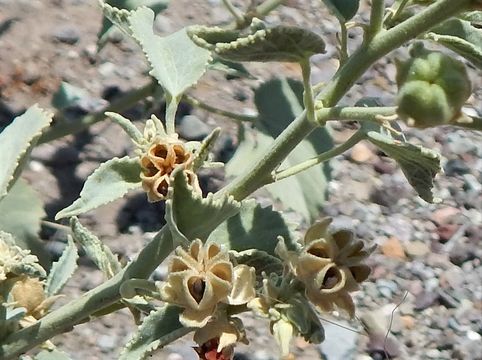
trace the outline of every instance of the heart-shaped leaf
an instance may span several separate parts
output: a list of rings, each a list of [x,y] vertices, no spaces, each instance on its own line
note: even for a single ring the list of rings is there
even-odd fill
[[[166,305],[150,313],[144,320],[142,324],[123,350],[119,358],[121,360],[139,360],[147,358],[152,352],[168,344],[190,332],[192,329],[183,327],[179,321],[179,316],[182,310],[181,308],[170,305]]]
[[[426,38],[427,38],[443,45],[464,57],[480,69],[482,69],[482,29],[475,27],[471,21],[454,18],[444,22],[436,27],[432,28],[430,32],[426,34]]]
[[[359,0],[322,0],[332,13],[342,22],[346,22],[350,20],[355,16],[358,11],[359,7]]]
[[[55,217],[57,220],[66,217],[75,216],[93,209],[122,197],[130,190],[136,189],[141,187],[141,181],[140,177],[141,171],[141,167],[137,158],[130,158],[126,156],[120,159],[114,158],[104,163],[88,177],[80,194],[80,198],[75,201],[69,206],[60,211]]]
[[[8,191],[20,174],[24,163],[39,136],[44,128],[48,127],[52,119],[52,115],[39,108],[37,105],[33,105],[22,115],[14,119],[12,123],[3,130],[0,134],[0,199],[6,195]]]
[[[213,28],[198,26],[194,26],[189,28],[188,32],[191,37],[198,45],[214,51],[220,57],[232,61],[248,61],[267,62],[271,61],[290,62],[300,62],[316,54],[325,52],[325,44],[322,38],[313,32],[303,28],[287,26],[278,26],[271,28],[263,28],[246,35],[230,30],[225,30],[217,27]]]
[[[58,294],[69,279],[72,275],[77,267],[78,252],[75,244],[69,235],[67,245],[58,261],[53,263],[49,274],[46,281],[45,290],[47,296],[52,296]]]

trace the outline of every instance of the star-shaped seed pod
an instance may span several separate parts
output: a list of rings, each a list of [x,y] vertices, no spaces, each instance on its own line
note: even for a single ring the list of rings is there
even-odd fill
[[[165,200],[167,195],[170,182],[170,176],[177,167],[182,167],[187,175],[189,185],[193,187],[195,191],[200,191],[198,179],[193,170],[193,162],[194,158],[193,151],[192,143],[185,143],[178,139],[178,134],[166,134],[162,123],[155,117],[147,121],[144,133],[144,144],[140,145],[140,162],[142,169],[141,179],[143,188],[146,192],[150,202]]]
[[[215,340],[218,345],[216,349],[216,353],[233,353],[233,350],[236,343],[240,342],[245,344],[249,344],[242,321],[238,318],[234,317],[230,317],[224,312],[223,314],[219,314],[214,318],[213,318],[203,327],[198,329],[194,334],[193,339],[199,346],[201,348],[210,341]]]
[[[204,327],[215,312],[218,304],[223,303],[233,305],[245,304],[255,296],[254,284],[255,280],[254,268],[243,265],[233,266],[229,259],[229,254],[218,245],[214,243],[203,244],[200,239],[195,239],[187,251],[180,247],[176,248],[176,254],[171,260],[167,282],[160,289],[163,300],[185,308],[180,317],[181,323],[187,327]]]
[[[368,278],[371,269],[362,262],[369,256],[370,251],[366,250],[362,241],[354,239],[353,234],[345,229],[332,233],[328,231],[331,220],[330,218],[324,218],[308,229],[303,240],[301,252],[295,256],[285,248],[281,241],[278,247],[278,251],[282,257],[288,259],[298,279],[304,283],[307,297],[313,303],[323,312],[330,312],[338,308],[344,310],[353,318],[355,307],[349,293],[360,289],[358,284]]]

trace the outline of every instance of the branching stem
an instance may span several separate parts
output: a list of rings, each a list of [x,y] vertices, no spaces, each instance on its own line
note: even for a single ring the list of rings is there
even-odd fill
[[[147,278],[154,270],[173,250],[173,243],[169,229],[165,226],[125,269],[98,287],[48,314],[33,325],[15,332],[5,339],[0,346],[0,358],[5,360],[16,359],[21,354],[58,334],[68,331],[94,313],[120,300],[119,288],[125,280],[133,278]],[[334,107],[345,94],[371,65],[383,56],[436,25],[466,8],[473,0],[439,0],[411,18],[387,31],[379,33],[369,42],[352,55],[318,96],[318,100],[326,107]],[[231,195],[237,200],[242,200],[269,180],[270,174],[286,157],[317,125],[307,120],[306,112],[302,112],[275,140],[272,147],[242,175],[216,194],[216,196]]]
[[[385,9],[385,0],[372,0],[371,8],[370,23],[367,32],[367,38],[368,40],[372,38],[377,34],[383,29],[383,25]]]
[[[329,160],[336,156],[340,155],[349,149],[362,140],[366,137],[364,131],[358,130],[344,143],[338,146],[315,157],[293,166],[289,168],[283,170],[276,173],[274,177],[274,181],[278,181],[283,179],[297,174],[312,167],[321,163]]]
[[[198,107],[202,109],[206,110],[212,113],[226,117],[231,119],[239,123],[242,122],[252,122],[257,119],[257,115],[250,115],[234,113],[226,110],[220,109],[205,103],[186,94],[183,96],[183,100],[188,103],[194,107]]]

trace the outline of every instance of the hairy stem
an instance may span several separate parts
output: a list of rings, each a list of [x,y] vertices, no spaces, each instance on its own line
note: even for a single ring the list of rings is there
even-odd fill
[[[212,113],[226,117],[231,119],[237,122],[252,122],[257,119],[257,115],[251,115],[241,114],[235,113],[214,107],[188,95],[185,94],[182,99],[194,107],[198,107],[202,109],[206,110]]]
[[[336,156],[340,155],[346,151],[365,138],[365,134],[363,130],[358,130],[344,143],[340,145],[313,158],[307,160],[303,162],[281,171],[277,172],[274,177],[274,181],[278,181],[291,176],[295,175],[299,173],[323,162],[327,161]]]
[[[367,39],[371,39],[383,29],[383,24],[385,9],[385,0],[372,0],[370,20],[370,24],[368,28]]]
[[[311,72],[311,67],[309,59],[305,59],[300,62],[302,72],[304,91],[303,98],[304,102],[304,106],[307,114],[307,118],[310,122],[315,123],[315,111],[314,98],[311,84],[310,80]]]
[[[150,82],[139,89],[136,89],[125,94],[111,103],[105,108],[98,112],[84,116],[80,121],[70,122],[63,120],[48,129],[40,138],[37,144],[49,142],[67,135],[74,134],[86,129],[90,126],[106,118],[105,112],[115,112],[119,113],[130,108],[138,102],[153,94],[158,84],[154,82]]]
[[[233,16],[236,20],[237,22],[241,22],[244,20],[243,15],[239,12],[237,8],[235,8],[231,1],[232,0],[223,0],[223,3],[227,9]]]
[[[348,52],[348,30],[345,22],[340,21],[340,26],[341,30],[340,35],[340,48],[339,52],[340,58],[340,64],[343,65],[349,57]]]
[[[144,278],[150,275],[160,262],[162,262],[173,249],[172,239],[168,228],[164,227],[146,247],[142,249],[136,260],[130,263],[123,271],[96,288],[47,315],[34,324],[7,337],[0,346],[0,358],[6,360],[15,359],[21,354],[56,335],[69,330],[94,313],[120,300],[119,288],[124,281],[131,278]],[[359,78],[375,61],[444,20],[463,10],[473,0],[440,0],[403,23],[385,32],[377,34],[368,45],[354,53],[328,84],[319,96],[319,100],[327,107],[333,107]],[[271,173],[284,159],[316,126],[307,120],[306,112],[302,112],[278,137],[273,143],[273,147],[248,169],[244,175],[236,179],[217,194],[232,194],[236,200],[241,200],[263,185],[269,178]]]

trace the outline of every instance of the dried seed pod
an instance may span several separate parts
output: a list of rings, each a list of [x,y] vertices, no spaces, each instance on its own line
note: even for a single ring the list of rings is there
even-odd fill
[[[246,303],[255,296],[254,286],[255,278],[254,269],[244,265],[233,266],[229,259],[229,253],[221,249],[219,245],[212,243],[204,244],[197,238],[191,244],[187,251],[180,247],[176,248],[176,255],[172,258],[169,268],[169,275],[167,281],[161,288],[161,294],[164,300],[185,308],[180,318],[182,324],[189,327],[201,327],[205,326],[214,313],[219,303],[238,305]]]
[[[176,167],[182,166],[185,170],[186,174],[188,178],[188,182],[196,191],[200,190],[197,177],[192,170],[191,172],[193,155],[185,146],[182,142],[172,137],[166,137],[162,138],[156,138],[157,142],[150,145],[147,150],[140,156],[140,161],[143,171],[141,175],[142,187],[146,192],[150,202],[165,200],[167,195],[170,183],[170,176]]]

